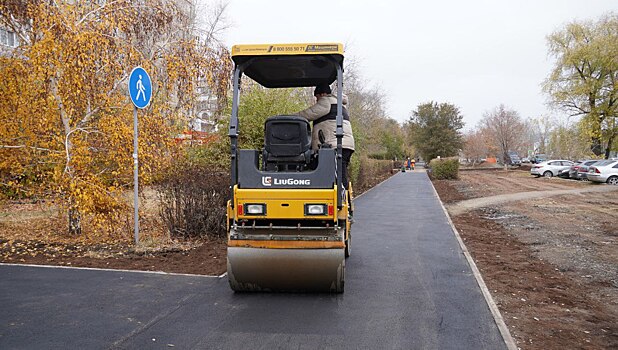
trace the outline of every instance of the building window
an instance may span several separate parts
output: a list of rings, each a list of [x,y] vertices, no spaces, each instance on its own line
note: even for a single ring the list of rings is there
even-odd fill
[[[2,45],[12,47],[17,47],[19,43],[17,35],[13,32],[5,29],[4,28],[0,28],[0,45]]]

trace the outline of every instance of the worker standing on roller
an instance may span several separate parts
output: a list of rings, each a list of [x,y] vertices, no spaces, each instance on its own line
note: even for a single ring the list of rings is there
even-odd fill
[[[312,140],[312,149],[317,150],[320,144],[319,135],[321,130],[325,138],[324,143],[329,144],[333,147],[337,145],[336,132],[337,97],[333,95],[329,84],[321,84],[315,87],[314,94],[316,99],[316,103],[310,107],[297,113],[309,121],[313,121]],[[343,94],[342,108],[343,120],[342,159],[342,181],[346,190],[348,187],[348,173],[347,169],[352,155],[355,149],[354,138],[347,108],[347,96]]]

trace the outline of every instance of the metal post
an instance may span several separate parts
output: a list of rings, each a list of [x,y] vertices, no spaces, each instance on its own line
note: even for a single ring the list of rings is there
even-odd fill
[[[240,81],[242,73],[242,67],[236,66],[233,75],[233,95],[232,108],[230,120],[228,136],[230,137],[231,151],[231,167],[230,171],[231,179],[230,192],[231,206],[234,207],[234,187],[237,183],[238,179],[237,169],[238,139],[238,129],[239,125],[238,116],[239,92],[240,86]]]
[[[139,207],[138,192],[138,134],[138,128],[137,107],[134,107],[134,151],[133,155],[134,165],[134,234],[135,244],[137,245],[139,241],[139,222],[138,211]]]
[[[337,149],[337,177],[338,195],[337,207],[340,209],[343,205],[344,186],[342,179],[342,139],[344,135],[343,128],[342,98],[343,94],[343,72],[342,67],[338,64],[336,64],[337,72],[337,104],[336,127]]]

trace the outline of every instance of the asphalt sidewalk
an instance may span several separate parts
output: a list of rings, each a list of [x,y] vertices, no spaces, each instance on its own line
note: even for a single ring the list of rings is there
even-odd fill
[[[0,349],[43,348],[47,349],[74,348],[103,349],[109,348],[286,349],[506,349],[490,311],[429,180],[425,172],[409,172],[396,175],[356,200],[352,255],[346,262],[345,294],[266,294],[232,293],[225,278],[147,274],[142,273],[13,266],[0,265]]]

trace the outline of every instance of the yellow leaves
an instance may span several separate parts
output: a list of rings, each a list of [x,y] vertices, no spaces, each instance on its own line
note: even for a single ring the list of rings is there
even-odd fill
[[[195,41],[176,36],[177,10],[173,8],[173,1],[148,2],[138,10],[133,0],[107,1],[102,7],[94,2],[61,2],[59,7],[46,2],[33,3],[19,16],[29,24],[34,35],[31,43],[24,43],[22,56],[18,58],[0,57],[0,101],[4,101],[0,113],[0,145],[8,140],[29,146],[19,150],[0,149],[0,182],[45,195],[53,193],[64,201],[66,206],[75,205],[96,229],[110,229],[110,222],[118,222],[129,210],[121,193],[131,188],[133,167],[132,150],[133,135],[132,112],[126,90],[126,75],[134,66],[142,65],[151,75],[155,89],[150,107],[139,112],[140,134],[139,142],[140,180],[143,185],[152,182],[158,172],[170,162],[175,152],[174,136],[185,127],[187,118],[194,110],[196,81],[200,77],[206,77],[210,88],[224,102],[231,65],[227,51],[205,47]],[[51,150],[46,152],[32,150],[30,146]]]

